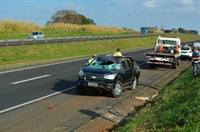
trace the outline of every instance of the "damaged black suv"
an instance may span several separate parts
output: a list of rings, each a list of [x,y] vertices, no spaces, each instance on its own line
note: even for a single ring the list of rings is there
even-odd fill
[[[94,59],[89,65],[80,70],[76,84],[76,89],[79,94],[84,95],[91,89],[95,89],[100,91],[111,91],[112,95],[116,98],[120,96],[122,94],[123,90],[128,88],[133,90],[138,87],[138,82],[140,78],[140,68],[132,57],[128,57],[124,56],[117,57],[102,55],[104,56],[99,56]]]

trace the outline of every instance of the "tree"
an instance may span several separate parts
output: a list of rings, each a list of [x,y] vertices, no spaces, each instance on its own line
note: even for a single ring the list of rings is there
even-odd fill
[[[79,17],[81,21],[81,24],[88,24],[87,19],[84,15],[80,14],[79,13]]]
[[[178,32],[177,29],[173,28],[170,30],[174,33],[177,33]]]
[[[52,23],[59,23],[59,22],[64,23],[79,24],[77,25],[84,24],[91,24],[96,25],[96,23],[91,19],[87,18],[83,15],[82,14],[78,14],[76,11],[72,10],[61,10],[57,11],[53,16],[52,14],[51,20],[52,18]]]
[[[198,31],[194,30],[189,30],[189,33],[198,35]]]
[[[158,27],[156,26],[154,26],[154,30],[158,30]]]
[[[161,28],[161,31],[164,31],[164,24]]]
[[[75,12],[77,11],[69,10],[60,10],[56,12],[51,18],[53,23],[60,23],[58,22],[66,23],[77,24],[81,24],[81,21],[79,17],[78,13]]]
[[[80,14],[79,13],[79,17],[81,20],[81,24],[89,24],[96,25],[96,24],[92,19],[88,18],[87,19],[84,15]]]
[[[178,31],[181,33],[185,33],[185,29],[184,29],[180,27],[179,26]]]
[[[92,19],[88,18],[87,19],[88,24],[96,25],[96,24]]]

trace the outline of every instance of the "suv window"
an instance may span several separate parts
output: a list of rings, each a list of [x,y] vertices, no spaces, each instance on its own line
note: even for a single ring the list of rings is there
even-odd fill
[[[122,61],[121,64],[122,64],[122,68],[125,70],[129,69],[128,68],[125,61]]]
[[[130,69],[132,66],[132,62],[131,64],[130,60],[127,60],[127,64]]]

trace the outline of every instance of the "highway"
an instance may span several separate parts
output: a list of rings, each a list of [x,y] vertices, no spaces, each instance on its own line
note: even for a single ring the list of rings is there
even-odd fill
[[[74,60],[69,60],[64,62],[60,62],[36,66],[28,67],[24,67],[20,69],[14,69],[7,71],[0,71],[0,81],[1,85],[0,90],[0,119],[1,130],[5,131],[11,131],[15,128],[19,131],[31,130],[38,131],[48,131],[52,130],[56,125],[65,126],[65,131],[71,131],[76,129],[90,120],[101,114],[101,112],[106,111],[111,107],[113,107],[125,100],[127,98],[132,96],[145,87],[169,72],[176,69],[168,68],[151,69],[146,63],[146,57],[143,53],[155,50],[152,48],[145,49],[141,49],[121,53],[126,56],[133,56],[141,68],[141,80],[139,83],[139,88],[133,92],[129,90],[124,91],[121,98],[114,99],[105,93],[99,93],[96,91],[92,91],[86,96],[81,96],[76,93],[75,86],[76,81],[79,70],[84,67],[85,62],[90,58],[85,58]],[[86,116],[88,111],[96,111],[98,114],[90,115],[90,117]],[[47,109],[55,109],[51,115],[52,120],[47,113]],[[181,61],[180,65],[185,62],[186,61]],[[45,123],[46,120],[50,123]],[[98,109],[102,111],[99,113]]]

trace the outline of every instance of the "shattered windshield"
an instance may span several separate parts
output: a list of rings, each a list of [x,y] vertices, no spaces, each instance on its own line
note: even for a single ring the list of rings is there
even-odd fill
[[[105,69],[113,71],[114,70],[119,70],[120,68],[120,64],[117,63],[111,60],[103,58],[98,58],[94,59],[90,65],[90,67],[94,68]]]

